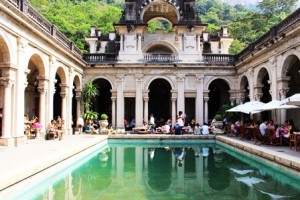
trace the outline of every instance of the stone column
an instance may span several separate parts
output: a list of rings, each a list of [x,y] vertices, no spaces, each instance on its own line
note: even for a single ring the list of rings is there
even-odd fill
[[[172,103],[172,125],[175,125],[176,121],[176,102],[177,98],[176,97],[172,97],[171,99]]]
[[[178,74],[177,79],[178,90],[177,105],[177,110],[178,112],[181,111],[184,113],[185,113],[185,100],[184,87],[185,75],[183,74]]]
[[[47,125],[45,120],[46,112],[45,110],[46,106],[46,92],[47,92],[46,88],[39,87],[38,89],[39,95],[39,121],[42,125],[43,126],[41,130],[43,132],[44,132]]]
[[[200,124],[203,124],[203,79],[204,79],[203,75],[197,75],[196,77],[197,85],[196,96],[197,94],[196,99],[196,122]]]
[[[116,97],[111,97],[112,103],[112,127],[115,128],[116,126]]]
[[[200,47],[200,34],[197,34],[196,37],[197,42],[196,43],[196,51],[200,51],[201,50]]]
[[[143,98],[144,100],[144,121],[147,122],[148,122],[148,107],[149,97],[148,96]]]
[[[39,82],[38,88],[39,96],[39,114],[38,119],[39,117],[39,122],[42,124],[43,128],[41,129],[43,133],[44,132],[47,125],[46,120],[46,95],[48,90],[47,90],[46,86],[48,85],[47,82],[44,77],[39,76],[37,79]]]
[[[208,122],[208,105],[209,97],[204,97],[205,106],[204,104],[205,109],[204,114],[205,112],[205,119],[204,119],[207,124]]]
[[[230,97],[231,106],[233,106],[235,102],[236,98],[234,97]]]
[[[78,114],[74,117],[76,117],[76,121],[78,119],[81,114],[82,116],[81,111],[81,97],[82,99],[81,94],[82,90],[80,89],[75,89],[75,92],[76,96],[75,94],[76,104],[76,114]],[[76,123],[75,121],[74,124]]]
[[[178,34],[179,50],[179,52],[182,52],[183,50],[183,43],[182,39],[183,35],[182,34]]]
[[[123,83],[124,75],[122,74],[118,74],[116,75],[117,81],[117,113],[118,111],[117,120],[117,128],[124,128],[124,102],[123,87]]]
[[[66,121],[65,122],[62,126],[62,130],[63,129],[67,128],[65,127],[66,123],[67,115],[67,104],[66,100],[68,95],[67,94],[67,86],[63,84],[60,84],[61,89],[61,93],[60,93],[62,100],[61,105],[62,103],[61,108],[61,116],[62,120]]]
[[[141,47],[142,39],[141,41],[142,35],[141,34],[137,34],[137,40],[138,42],[137,47],[137,51],[141,51]]]
[[[120,51],[124,51],[124,34],[120,34]]]
[[[142,90],[143,74],[137,74],[135,75],[136,81],[136,97],[135,112],[136,126],[138,127],[143,125],[143,99]]]
[[[12,98],[12,86],[14,82],[12,79],[8,78],[1,78],[1,81],[4,87],[4,95],[3,93],[4,98],[2,116],[2,134],[1,138],[3,138],[7,139],[12,138],[12,132],[11,127],[12,129],[12,122],[15,120],[12,120],[12,104],[11,106]],[[8,146],[11,146],[7,144],[5,144]],[[1,145],[1,141],[0,143]]]
[[[282,100],[286,98],[286,95],[289,90],[289,88],[285,88],[287,89],[281,89],[279,90],[280,100]],[[280,123],[283,125],[286,119],[286,111],[285,109],[281,109],[280,116]]]

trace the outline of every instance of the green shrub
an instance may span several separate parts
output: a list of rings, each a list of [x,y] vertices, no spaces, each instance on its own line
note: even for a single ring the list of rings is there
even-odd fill
[[[101,114],[101,117],[100,115],[101,120],[107,120],[108,118],[109,117],[105,114]]]
[[[220,114],[216,114],[214,118],[216,121],[222,121],[222,116]]]

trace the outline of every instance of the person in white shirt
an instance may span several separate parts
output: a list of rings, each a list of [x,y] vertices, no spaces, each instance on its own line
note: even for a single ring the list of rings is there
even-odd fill
[[[169,133],[170,131],[170,127],[167,122],[166,123],[163,127],[163,132],[165,133]]]
[[[84,121],[81,115],[80,115],[78,119],[77,120],[77,126],[79,129],[79,134],[83,133],[82,132],[82,128],[84,124]]]
[[[202,134],[205,135],[209,134],[209,128],[207,124],[208,123],[204,123],[202,127]]]
[[[179,126],[183,127],[184,125],[184,116],[182,112],[183,111],[179,111],[178,116],[178,122]]]
[[[269,120],[264,120],[264,122],[260,124],[259,129],[262,136],[266,136],[266,132],[268,121]]]

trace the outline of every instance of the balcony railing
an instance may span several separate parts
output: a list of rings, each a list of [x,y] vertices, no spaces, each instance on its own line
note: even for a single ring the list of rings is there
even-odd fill
[[[72,42],[52,24],[42,15],[33,7],[27,2],[29,1],[21,0],[6,0],[10,3],[15,7],[19,9],[22,12],[32,21],[53,37],[55,39],[79,57],[81,58],[82,57],[82,53],[80,49],[73,44],[75,43]]]
[[[178,54],[155,54],[148,53],[144,54],[144,62],[178,62]]]
[[[208,64],[221,64],[230,65],[234,65],[234,64],[236,60],[236,55],[232,54],[203,54],[203,58],[204,62],[206,62]]]
[[[106,63],[117,62],[118,60],[118,53],[89,53],[87,54],[83,54],[83,60],[90,64],[95,64]]]

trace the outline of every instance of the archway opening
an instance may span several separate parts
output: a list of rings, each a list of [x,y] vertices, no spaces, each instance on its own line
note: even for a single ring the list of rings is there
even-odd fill
[[[146,23],[152,19],[155,18],[165,18],[173,24],[177,24],[179,20],[179,12],[174,6],[167,2],[161,0],[157,0],[159,1],[152,2],[146,6],[143,10],[141,14],[141,18],[144,23]]]
[[[225,81],[221,79],[217,79],[213,81],[212,81],[209,86],[209,95],[208,108],[209,110],[208,115],[209,119],[213,119],[220,109],[222,105],[226,104],[230,104],[230,101],[229,96],[230,98],[229,90],[230,90],[229,86],[226,81]]]
[[[240,85],[241,91],[241,95],[242,99],[240,99],[244,102],[248,102],[250,101],[249,94],[250,96],[249,84],[248,80],[246,76],[244,76],[241,81],[241,87]]]
[[[39,99],[40,99],[39,95],[40,95],[38,91],[39,83],[38,77],[42,75],[43,75],[43,65],[42,61],[40,57],[36,55],[33,55],[30,59],[28,64],[28,68],[30,71],[28,75],[27,76],[27,82],[28,82],[27,86],[25,90],[24,112],[27,116],[28,114],[28,119],[30,120],[36,117],[40,118],[39,113]]]
[[[154,115],[155,119],[159,121],[166,120],[171,117],[171,86],[168,81],[167,81],[163,79],[157,79],[153,81],[152,81],[149,87],[150,92],[149,93],[149,115],[152,114]]]
[[[112,87],[110,83],[106,79],[100,78],[93,81],[93,82],[96,86],[98,88],[99,94],[93,101],[92,104],[92,110],[96,112],[100,115],[104,113],[108,115],[109,116],[108,121],[111,123],[112,112],[111,107],[112,104],[111,97],[112,96],[111,91]]]
[[[287,67],[288,70],[287,71],[286,76],[290,77],[288,84],[289,91],[288,92],[285,97],[289,97],[297,93],[300,93],[300,61],[297,56],[292,56],[290,64]],[[287,119],[299,119],[300,117],[300,113],[298,109],[289,109],[286,111],[286,115]],[[299,128],[300,128],[300,121],[298,120],[294,120],[295,126]]]
[[[172,32],[172,23],[164,18],[154,18],[148,21],[147,31],[150,33],[156,33],[154,32],[158,30],[162,30],[162,31],[167,33]]]
[[[260,101],[264,103],[268,103],[268,102],[272,101],[272,97],[270,93],[270,86],[269,75],[266,69],[263,68],[259,73],[258,78],[258,84],[259,84],[261,88],[261,92],[262,96],[261,95]],[[267,119],[272,119],[272,115],[271,111],[263,111],[265,112],[261,112],[261,118],[262,120]]]
[[[61,88],[61,82],[62,84],[60,76],[56,73],[55,80],[56,78],[55,89],[55,90],[53,102],[53,119],[57,119],[58,116],[62,116],[61,113],[62,109],[62,105]]]

